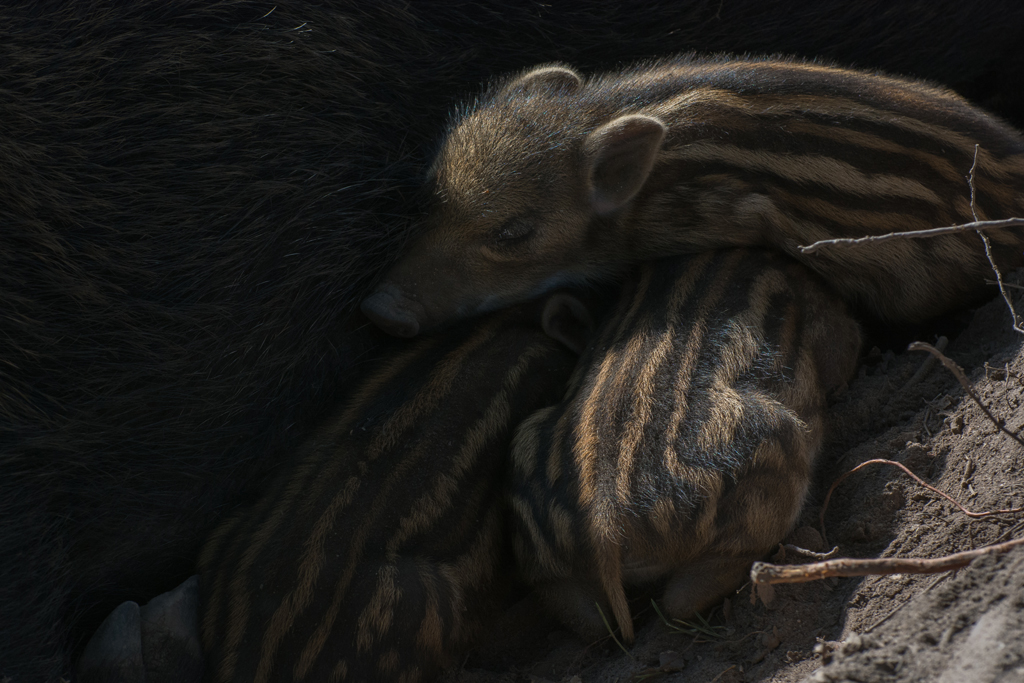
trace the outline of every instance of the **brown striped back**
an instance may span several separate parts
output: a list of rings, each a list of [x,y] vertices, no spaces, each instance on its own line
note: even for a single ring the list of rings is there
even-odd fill
[[[859,328],[842,305],[807,269],[782,256],[759,250],[731,250],[646,263],[628,282],[613,312],[581,359],[564,403],[535,412],[517,431],[513,447],[511,497],[515,520],[515,553],[524,575],[568,624],[590,638],[606,631],[595,604],[615,615],[625,639],[632,639],[632,623],[623,587],[668,579],[662,603],[670,616],[685,617],[708,606],[739,584],[750,564],[781,540],[799,512],[823,432],[826,393],[852,376],[861,341]]]
[[[513,428],[532,411],[559,400],[576,357],[541,331],[539,305],[507,310],[411,345],[368,379],[345,409],[313,438],[257,505],[228,519],[209,540],[201,556],[202,628],[209,680],[220,682],[317,681],[426,681],[461,652],[500,595],[510,563],[503,541],[502,479]]]
[[[559,284],[606,277],[647,259],[738,246],[768,247],[787,253],[821,275],[842,297],[874,315],[898,322],[919,322],[979,299],[993,275],[976,233],[833,248],[802,255],[796,247],[827,238],[856,237],[961,224],[974,220],[967,177],[975,161],[976,212],[980,220],[1024,216],[1024,140],[1018,132],[947,90],[914,80],[785,59],[705,58],[690,55],[587,78],[564,66],[541,67],[502,81],[455,119],[427,180],[430,207],[421,233],[363,306],[385,330],[408,335],[474,312],[520,301]],[[1005,269],[1024,264],[1024,228],[990,231],[996,262]]]

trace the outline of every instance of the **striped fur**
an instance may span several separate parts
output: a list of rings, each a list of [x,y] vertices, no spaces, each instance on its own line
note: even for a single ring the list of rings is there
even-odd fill
[[[828,249],[802,256],[796,248],[824,238],[854,237],[959,224],[973,220],[967,179],[978,146],[975,180],[979,220],[1024,216],[1024,141],[1016,131],[947,90],[917,81],[793,60],[705,58],[687,56],[586,79],[564,66],[541,67],[500,83],[455,119],[431,170],[428,185],[431,206],[420,234],[363,307],[385,331],[408,335],[472,313],[523,300],[562,283],[603,278],[647,259],[735,246],[766,246],[788,253],[825,278],[847,301],[889,321],[919,322],[976,300],[992,276],[980,238],[974,233]],[[1010,228],[990,232],[997,264],[1007,268],[1024,263],[1024,229]]]
[[[524,575],[568,624],[586,636],[600,636],[606,628],[594,605],[615,616],[623,636],[630,641],[634,633],[623,587],[668,579],[662,603],[670,616],[685,617],[708,606],[739,584],[750,564],[783,538],[799,512],[824,430],[825,394],[852,376],[861,341],[859,328],[836,298],[806,268],[782,256],[760,250],[731,250],[646,263],[626,286],[610,316],[583,355],[564,403],[538,411],[518,428],[513,446],[511,500],[515,521],[515,553]]]
[[[538,321],[539,304],[498,312],[476,325],[459,327],[440,337],[423,339],[390,361],[361,387],[348,407],[317,434],[259,503],[227,520],[208,541],[200,561],[203,639],[208,656],[208,680],[217,682],[342,681],[427,681],[461,652],[500,595],[509,567],[501,489],[513,428],[538,407],[557,402],[577,357],[541,331]],[[542,312],[545,325],[551,324],[553,296]]]

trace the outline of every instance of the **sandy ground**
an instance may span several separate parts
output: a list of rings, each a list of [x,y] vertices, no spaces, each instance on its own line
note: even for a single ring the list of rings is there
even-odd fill
[[[510,609],[493,635],[445,680],[449,683],[545,682],[600,683],[635,681],[742,683],[937,681],[941,683],[1024,682],[1024,546],[999,555],[989,555],[954,573],[834,578],[808,583],[775,586],[772,600],[752,605],[749,584],[705,616],[705,623],[674,624],[663,621],[641,595],[634,604],[639,630],[636,644],[625,653],[611,638],[588,644],[556,626],[528,596]],[[818,462],[816,481],[790,543],[819,552],[837,544],[839,557],[937,557],[1024,536],[1024,513],[972,519],[892,466],[871,465],[847,478],[834,492],[824,518],[827,545],[820,535],[818,520],[827,489],[839,476],[868,459],[883,458],[901,462],[921,478],[975,512],[1024,506],[1024,448],[995,426],[944,367],[936,363],[920,377],[926,353],[873,349],[865,356],[856,379],[834,400],[829,437]],[[963,367],[975,391],[1011,432],[1024,428],[1024,336],[1014,333],[1004,301],[997,299],[966,316],[967,326],[951,324],[946,354]],[[1024,292],[1014,290],[1019,309],[1024,309]],[[791,555],[779,562],[807,562]],[[1022,283],[1020,270],[1007,281]]]

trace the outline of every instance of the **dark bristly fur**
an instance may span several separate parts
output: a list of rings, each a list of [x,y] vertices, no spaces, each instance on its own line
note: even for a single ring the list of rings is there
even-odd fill
[[[1020,114],[1023,5],[1017,0],[965,3],[959,0],[767,2],[763,0],[651,0],[642,10],[620,1],[367,0],[7,0],[0,4],[0,586],[0,674],[21,683],[70,679],[74,655],[107,614],[122,601],[145,602],[192,575],[200,544],[225,509],[251,498],[282,453],[293,452],[352,386],[372,337],[363,318],[348,314],[377,273],[396,255],[419,205],[413,195],[451,103],[495,73],[560,59],[591,69],[688,48],[820,55],[943,80]]]
[[[826,392],[844,383],[853,372],[861,340],[859,329],[839,301],[803,266],[770,252],[734,250],[664,260],[644,265],[630,281],[574,373],[565,402],[532,415],[517,431],[513,448],[511,501],[516,523],[515,552],[524,575],[568,624],[587,636],[599,637],[605,628],[595,604],[614,616],[625,639],[632,640],[633,628],[623,586],[669,579],[662,602],[669,615],[683,618],[710,605],[740,583],[748,566],[783,537],[800,509],[822,436]]]
[[[407,683],[428,679],[458,656],[498,598],[512,562],[506,551],[502,485],[512,430],[534,410],[558,401],[577,357],[542,332],[536,305],[502,311],[473,326],[464,325],[441,338],[427,338],[388,362],[357,391],[351,404],[319,433],[258,505],[225,521],[209,542],[199,562],[204,598],[202,626],[210,681],[257,683],[289,681],[400,681]],[[558,294],[548,304],[558,305]]]
[[[602,278],[646,259],[734,246],[767,246],[787,252],[821,275],[848,301],[885,320],[915,324],[975,301],[993,275],[980,237],[972,232],[923,240],[904,240],[800,254],[797,247],[825,238],[855,237],[960,224],[974,220],[967,179],[978,146],[975,179],[978,219],[1024,217],[1024,140],[1017,131],[948,90],[918,81],[788,59],[704,57],[689,55],[587,78],[562,65],[540,67],[501,82],[455,119],[427,180],[432,202],[423,237],[412,243],[363,308],[384,330],[403,336],[483,310],[526,299],[561,283]],[[997,264],[1007,269],[1024,263],[1024,229],[1010,228],[990,233]]]

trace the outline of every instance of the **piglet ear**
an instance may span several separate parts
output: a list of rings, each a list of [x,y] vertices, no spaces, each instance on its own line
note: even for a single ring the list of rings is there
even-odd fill
[[[542,313],[542,328],[547,335],[559,341],[577,354],[581,353],[595,332],[595,322],[588,308],[579,298],[564,292],[556,292],[546,300]]]
[[[653,166],[667,130],[666,126],[656,118],[637,114],[620,117],[598,128],[588,135],[583,145],[585,177],[589,180],[590,198],[594,211],[600,215],[608,214],[620,208],[637,194],[647,180]]]
[[[557,65],[549,65],[536,67],[525,73],[510,83],[509,88],[521,90],[527,94],[560,90],[570,94],[578,90],[582,83],[582,77],[576,72],[568,67]]]

